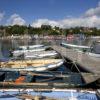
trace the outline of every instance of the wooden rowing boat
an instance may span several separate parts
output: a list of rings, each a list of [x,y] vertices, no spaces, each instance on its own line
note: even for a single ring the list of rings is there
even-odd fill
[[[12,70],[17,71],[15,70],[19,71],[23,70],[28,71],[40,71],[49,70],[55,68],[56,68],[62,65],[64,61],[62,60],[64,59],[38,59],[40,60],[36,59],[38,60],[22,60],[12,61],[4,62],[0,62],[0,70],[10,70],[14,71]]]

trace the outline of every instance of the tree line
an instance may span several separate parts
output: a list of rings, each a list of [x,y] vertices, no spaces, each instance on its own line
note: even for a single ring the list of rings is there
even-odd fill
[[[99,29],[95,27],[90,28],[88,27],[81,27],[69,28],[65,28],[55,27],[57,26],[53,27],[49,25],[41,25],[41,27],[39,28],[33,27],[29,25],[27,26],[21,26],[17,25],[11,26],[2,26],[1,24],[0,29],[0,36],[4,36],[15,35],[26,35],[24,34],[31,35],[37,35],[35,34],[40,35],[66,35],[67,36],[69,34],[82,34],[80,33],[87,35],[87,36],[90,35],[98,36],[99,35],[100,37],[100,29]]]

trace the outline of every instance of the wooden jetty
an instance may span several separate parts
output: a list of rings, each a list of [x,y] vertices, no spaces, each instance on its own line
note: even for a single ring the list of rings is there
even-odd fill
[[[51,47],[63,56],[63,57],[68,59],[72,61],[72,62],[77,64],[81,66],[81,67],[89,72],[91,72],[95,74],[100,74],[100,58],[96,59],[98,58],[94,58],[88,55],[87,53],[79,52],[75,50],[66,48],[62,46],[58,45],[52,45]]]

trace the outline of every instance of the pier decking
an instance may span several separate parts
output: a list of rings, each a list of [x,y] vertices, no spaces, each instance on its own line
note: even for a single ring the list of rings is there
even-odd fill
[[[75,50],[66,48],[59,45],[53,45],[52,48],[62,55],[64,57],[72,61],[77,63],[78,64],[83,68],[90,72],[97,74],[97,73],[100,74],[100,58],[95,58],[90,56],[86,53],[79,52]]]

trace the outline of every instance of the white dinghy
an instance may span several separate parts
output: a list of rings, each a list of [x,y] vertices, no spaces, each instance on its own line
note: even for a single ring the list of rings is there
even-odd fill
[[[27,59],[31,59],[40,58],[51,57],[55,57],[59,54],[57,52],[52,50],[53,51],[44,51],[32,52],[28,52],[24,53],[24,58]]]
[[[12,53],[12,54],[14,57],[19,56],[25,53],[30,52],[31,54],[31,52],[44,51],[48,48],[48,46],[38,45],[35,45],[31,46],[28,47],[26,46],[21,46],[17,49],[19,50],[14,50]]]

